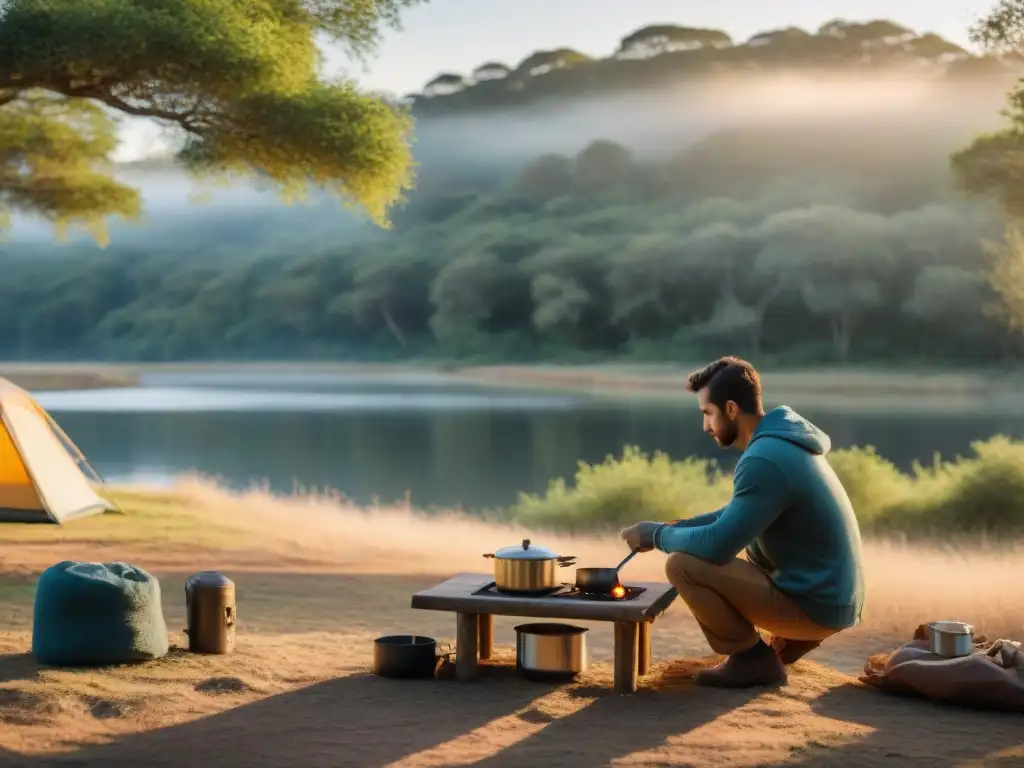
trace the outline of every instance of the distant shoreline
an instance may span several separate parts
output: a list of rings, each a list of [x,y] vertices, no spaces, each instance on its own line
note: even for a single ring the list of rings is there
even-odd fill
[[[50,364],[0,363],[0,377],[5,378],[24,389],[34,391],[52,391],[130,387],[135,386],[139,383],[139,374],[130,367],[123,368],[101,364]]]
[[[460,366],[449,363],[419,363],[257,362],[243,363],[214,362],[208,363],[0,363],[0,375],[33,392],[137,386],[144,375],[160,373],[230,374],[259,373],[435,374],[495,387],[582,393],[608,398],[676,401],[688,398],[684,385],[687,372],[700,365],[615,364],[593,365],[514,365]],[[784,402],[799,407],[862,410],[866,407],[948,411],[959,409],[1024,413],[1024,370],[894,370],[855,368],[821,367],[800,369],[765,370],[762,375],[768,402]]]

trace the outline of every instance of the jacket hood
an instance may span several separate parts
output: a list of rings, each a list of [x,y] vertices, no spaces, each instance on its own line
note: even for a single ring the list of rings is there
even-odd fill
[[[772,437],[790,442],[803,448],[813,455],[825,455],[831,450],[831,440],[826,433],[787,406],[780,406],[769,411],[762,418],[751,439],[750,444],[763,437]]]

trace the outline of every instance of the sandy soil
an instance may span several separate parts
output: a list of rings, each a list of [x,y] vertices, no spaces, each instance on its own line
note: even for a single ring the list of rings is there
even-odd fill
[[[862,627],[825,645],[793,671],[789,685],[779,691],[725,692],[696,689],[690,676],[708,650],[684,605],[677,603],[654,625],[654,668],[634,697],[611,694],[611,629],[595,624],[588,637],[593,665],[587,675],[571,685],[555,686],[521,681],[511,665],[512,618],[495,621],[501,654],[474,684],[437,680],[402,683],[368,675],[372,639],[382,634],[416,632],[452,642],[454,617],[409,609],[410,594],[462,570],[487,570],[481,554],[517,540],[525,532],[455,517],[426,519],[408,510],[355,510],[332,498],[270,499],[259,493],[233,497],[199,481],[180,486],[181,505],[166,508],[167,520],[190,516],[196,529],[180,524],[143,529],[101,519],[62,527],[0,527],[0,699],[0,766],[17,765],[492,766],[716,765],[1024,765],[1024,738],[1019,717],[970,713],[865,690],[853,677],[871,653],[896,648],[920,622],[940,617],[965,618],[991,637],[1024,637],[1024,599],[1006,587],[1006,575],[1024,565],[1020,549],[926,551],[893,544],[868,543],[869,607]],[[39,669],[29,655],[32,587],[38,570],[67,557],[78,559],[124,559],[150,569],[160,577],[174,649],[167,658],[150,664],[105,670]],[[237,583],[240,621],[239,650],[229,657],[199,657],[182,651],[184,577],[207,566],[223,570]],[[621,543],[600,538],[541,536],[533,537],[588,564],[611,564],[621,555]],[[651,553],[627,566],[632,579],[659,579],[664,557]],[[244,520],[245,534],[229,533]]]

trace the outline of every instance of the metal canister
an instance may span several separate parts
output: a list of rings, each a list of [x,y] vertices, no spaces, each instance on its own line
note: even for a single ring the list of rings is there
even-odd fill
[[[191,652],[210,654],[230,654],[235,648],[236,622],[235,584],[229,579],[216,571],[204,571],[187,578],[185,586],[187,617],[187,627],[185,631],[189,640],[188,647]]]
[[[930,647],[932,653],[945,658],[955,658],[971,655],[974,649],[973,640],[973,626],[964,622],[954,621],[935,621],[928,624]]]
[[[532,623],[514,627],[517,634],[517,667],[524,676],[536,679],[570,679],[585,671],[588,665],[586,639],[587,628],[558,623]]]

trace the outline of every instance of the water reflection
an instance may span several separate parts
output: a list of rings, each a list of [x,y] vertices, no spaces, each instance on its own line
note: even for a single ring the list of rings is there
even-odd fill
[[[217,476],[236,488],[265,480],[282,492],[296,487],[334,487],[360,502],[400,500],[408,490],[416,504],[476,508],[513,503],[520,491],[541,492],[553,476],[571,478],[579,460],[597,462],[631,442],[648,451],[663,450],[678,458],[693,455],[717,458],[730,467],[736,454],[720,451],[701,432],[700,416],[693,404],[603,403],[584,397],[489,390],[435,376],[360,376],[269,374],[257,376],[154,376],[138,389],[43,393],[39,398],[109,481],[162,482],[191,470]],[[835,448],[871,444],[904,469],[917,459],[929,463],[935,450],[949,456],[968,451],[970,442],[998,432],[1024,438],[1024,419],[959,413],[945,417],[882,415],[863,416],[810,411],[805,414],[831,434]]]
[[[526,396],[514,393],[454,393],[411,391],[401,393],[380,391],[352,392],[309,392],[231,388],[155,386],[151,387],[104,389],[85,391],[48,392],[39,396],[40,403],[53,412],[188,412],[263,411],[311,412],[356,410],[361,411],[436,411],[496,409],[515,410],[561,408],[571,407],[577,402],[568,396]]]

